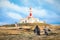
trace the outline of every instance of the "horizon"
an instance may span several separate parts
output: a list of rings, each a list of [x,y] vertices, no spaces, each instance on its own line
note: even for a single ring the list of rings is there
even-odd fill
[[[40,20],[44,21],[48,24],[55,24],[60,25],[60,18],[59,20],[60,16],[60,2],[59,4],[60,1],[58,0],[0,0],[0,25],[9,24],[14,24],[16,22],[20,22],[20,19],[25,18],[29,15],[30,11],[29,13],[29,8],[32,7],[32,11],[33,17],[38,18]]]

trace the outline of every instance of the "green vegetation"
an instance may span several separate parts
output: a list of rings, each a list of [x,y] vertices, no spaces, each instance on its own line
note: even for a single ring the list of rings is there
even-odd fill
[[[45,26],[45,25],[49,26],[49,24],[41,23],[20,23],[16,25],[21,26],[33,26],[37,25],[41,26]],[[8,25],[1,25],[4,27],[15,27],[15,24],[8,24],[10,25],[6,24]]]

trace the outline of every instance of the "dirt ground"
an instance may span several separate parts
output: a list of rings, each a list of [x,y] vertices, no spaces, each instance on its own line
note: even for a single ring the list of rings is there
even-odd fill
[[[43,34],[39,35],[36,35],[33,31],[29,30],[31,31],[23,30],[19,30],[21,29],[15,30],[11,29],[13,30],[5,30],[7,29],[3,30],[4,29],[1,30],[0,28],[0,40],[60,40],[60,30],[56,30],[52,32],[54,33],[52,33],[47,36]]]

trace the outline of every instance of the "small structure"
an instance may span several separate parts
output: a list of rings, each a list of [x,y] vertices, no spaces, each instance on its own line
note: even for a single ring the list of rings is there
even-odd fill
[[[35,33],[38,35],[40,35],[40,30],[37,24],[34,30],[34,34]]]
[[[52,31],[50,29],[45,26],[44,31],[45,35],[47,35]]]
[[[18,27],[17,21],[15,24],[15,27]]]

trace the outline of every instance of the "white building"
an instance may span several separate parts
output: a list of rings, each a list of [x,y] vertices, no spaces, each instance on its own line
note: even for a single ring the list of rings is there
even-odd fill
[[[44,23],[44,21],[40,21],[39,19],[33,17],[32,14],[32,9],[30,7],[30,12],[29,16],[20,20],[20,23]]]

